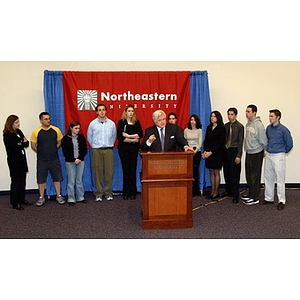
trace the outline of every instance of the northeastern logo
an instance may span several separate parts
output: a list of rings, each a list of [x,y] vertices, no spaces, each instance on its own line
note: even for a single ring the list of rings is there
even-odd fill
[[[95,110],[95,109],[97,105],[97,91],[95,90],[78,90],[77,92],[77,96],[78,110]]]

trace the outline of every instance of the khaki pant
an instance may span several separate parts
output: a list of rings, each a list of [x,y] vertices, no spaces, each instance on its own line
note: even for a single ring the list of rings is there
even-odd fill
[[[94,180],[96,188],[95,196],[100,197],[105,194],[105,195],[112,196],[112,185],[114,170],[114,156],[113,149],[100,149],[92,148],[92,168]],[[103,187],[103,180],[104,182],[104,190]]]
[[[270,153],[266,152],[265,169],[264,175],[265,181],[265,200],[270,202],[274,201],[274,196],[275,180],[277,183],[277,190],[278,202],[286,203],[285,190],[285,184],[286,162],[286,153]]]

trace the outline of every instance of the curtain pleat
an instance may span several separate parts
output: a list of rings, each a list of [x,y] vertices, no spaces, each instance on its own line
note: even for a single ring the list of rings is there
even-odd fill
[[[62,134],[65,134],[65,124],[64,107],[63,88],[62,75],[62,71],[49,71],[45,70],[44,73],[44,92],[45,110],[50,114],[51,120],[51,124],[57,127],[61,130]],[[59,149],[58,152],[61,165],[62,166],[63,180],[61,183],[61,194],[66,196],[67,192],[67,178],[65,166],[65,160],[61,149]],[[46,185],[46,195],[56,195],[56,193],[53,182],[51,178],[50,174],[48,174]]]
[[[197,114],[199,117],[202,124],[203,140],[205,136],[206,129],[210,122],[211,104],[209,88],[208,74],[207,71],[192,71],[190,76],[191,80],[191,95],[190,110],[190,114]],[[206,187],[211,185],[210,180],[209,170],[206,169],[204,160],[201,160],[199,171],[200,169],[199,178],[199,186],[202,191]],[[203,146],[201,150],[203,153]]]

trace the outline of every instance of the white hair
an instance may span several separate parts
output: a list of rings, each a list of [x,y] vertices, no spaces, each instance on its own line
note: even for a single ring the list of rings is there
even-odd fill
[[[157,110],[153,112],[152,118],[154,122],[160,117],[162,116],[166,117],[166,115],[164,111],[162,110]]]

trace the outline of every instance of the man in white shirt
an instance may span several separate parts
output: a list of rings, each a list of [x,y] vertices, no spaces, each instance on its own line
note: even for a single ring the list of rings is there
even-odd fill
[[[87,139],[92,148],[92,168],[96,189],[95,195],[96,197],[95,201],[102,201],[102,199],[113,200],[112,187],[112,183],[114,171],[114,157],[113,148],[116,138],[116,128],[115,123],[106,116],[107,110],[106,106],[103,104],[99,104],[96,108],[97,118],[90,122],[87,133]],[[103,178],[104,180],[104,188],[103,185]]]

